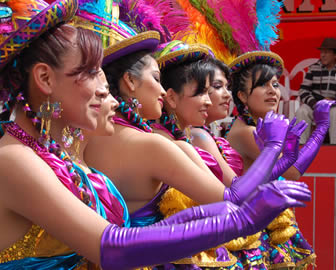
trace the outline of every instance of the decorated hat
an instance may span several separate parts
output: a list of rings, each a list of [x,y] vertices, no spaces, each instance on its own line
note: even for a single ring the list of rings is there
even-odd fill
[[[232,73],[236,73],[244,69],[256,64],[265,64],[276,67],[279,71],[277,73],[279,77],[282,73],[284,69],[284,63],[282,59],[278,54],[268,51],[251,51],[253,52],[248,52],[239,56],[234,61],[229,64],[229,68],[231,69]]]
[[[174,64],[176,64],[188,61],[196,61],[200,59],[203,59],[207,57],[213,57],[213,54],[210,48],[205,45],[201,44],[188,44],[178,40],[173,40],[173,41],[159,45],[154,55],[158,63],[160,69],[163,69]]]
[[[45,32],[56,25],[61,22],[65,22],[71,19],[74,15],[78,6],[77,0],[56,0],[50,5],[46,2],[42,0],[8,0],[0,4],[0,70],[11,60],[33,41]]]
[[[74,25],[89,29],[93,31],[101,37],[104,49],[104,55],[103,66],[121,57],[140,50],[154,51],[160,42],[160,34],[156,31],[149,31],[138,33],[124,22],[119,19],[119,8],[118,3],[114,1],[98,0],[79,0],[79,8],[72,22]]]

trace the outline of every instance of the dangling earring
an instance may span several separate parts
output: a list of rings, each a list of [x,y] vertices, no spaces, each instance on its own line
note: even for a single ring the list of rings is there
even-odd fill
[[[79,156],[80,146],[80,142],[84,140],[84,136],[80,128],[74,128],[67,126],[63,128],[62,133],[62,142],[64,143],[64,147],[66,148],[70,148],[73,144],[75,151],[75,156],[72,155],[71,157],[73,160],[77,157]]]
[[[220,124],[219,125],[217,121],[214,121],[215,128],[219,131],[221,131],[223,128]]]
[[[137,98],[130,98],[129,97],[128,102],[131,108],[136,110],[142,108],[142,104],[140,103],[139,102]]]
[[[48,95],[47,100],[47,101],[42,103],[40,107],[40,111],[38,112],[37,113],[37,118],[38,116],[41,120],[40,135],[39,142],[43,144],[46,148],[49,148],[50,142],[50,134],[51,122],[52,118],[56,119],[61,117],[61,111],[62,113],[61,104],[62,103],[58,102],[50,103],[49,97]]]

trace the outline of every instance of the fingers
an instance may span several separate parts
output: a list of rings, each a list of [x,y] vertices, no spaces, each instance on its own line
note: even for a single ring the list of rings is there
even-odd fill
[[[256,128],[257,131],[260,131],[263,123],[263,119],[262,118],[258,118]]]
[[[285,181],[278,181],[278,183],[274,183],[280,191],[285,195],[292,199],[296,200],[305,201],[310,201],[311,199],[311,192],[306,184],[301,182]]]

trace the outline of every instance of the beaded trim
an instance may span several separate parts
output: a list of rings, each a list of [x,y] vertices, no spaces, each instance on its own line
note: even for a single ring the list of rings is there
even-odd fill
[[[156,31],[148,31],[136,35],[136,36],[128,38],[117,43],[109,47],[104,50],[104,58],[120,50],[129,46],[140,42],[145,40],[152,39],[156,39],[159,43],[160,38],[160,34]]]
[[[0,264],[5,263],[10,261],[23,259],[27,257],[32,257],[35,255],[34,252],[35,247],[38,240],[41,236],[44,230],[42,229],[37,225],[32,225],[32,226],[25,236],[10,247],[0,252]]]
[[[202,129],[208,132],[215,142],[219,151],[226,162],[227,160],[227,158],[225,154],[225,150],[223,148],[222,143],[218,140],[217,139],[217,138],[211,131],[208,127],[204,125],[205,126],[199,127]]]

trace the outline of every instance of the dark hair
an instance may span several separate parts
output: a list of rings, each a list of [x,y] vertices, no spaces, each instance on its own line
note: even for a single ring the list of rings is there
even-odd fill
[[[223,62],[217,59],[213,58],[210,58],[205,61],[207,61],[211,64],[215,65],[215,67],[220,69],[224,74],[227,80],[230,81],[231,72],[230,71],[229,67]]]
[[[252,78],[252,82],[251,93],[252,93],[254,89],[258,87],[263,85],[272,79],[276,75],[277,77],[277,70],[275,67],[265,64],[257,64],[242,70],[239,72],[231,74],[231,88],[233,100],[237,108],[239,114],[248,125],[255,125],[252,117],[245,108],[245,106],[239,98],[238,96],[238,92],[241,91],[248,93],[247,84],[248,79]],[[257,79],[257,75],[260,71],[260,75]]]
[[[130,122],[134,125],[147,132],[151,130],[151,129],[143,119],[136,113],[134,109],[134,105],[127,100],[125,101],[122,97],[120,89],[120,80],[125,73],[127,72],[132,76],[140,80],[142,76],[144,68],[150,64],[150,58],[154,59],[148,50],[141,50],[122,57],[103,67],[108,82],[110,86],[110,91],[112,95],[116,98],[119,103],[119,106],[117,110],[119,112]]]
[[[192,81],[197,81],[197,88],[193,96],[196,96],[204,93],[205,89],[206,81],[209,75],[210,83],[211,83],[213,79],[216,67],[207,60],[199,60],[192,62],[185,62],[181,64],[177,65],[173,65],[162,71],[161,76],[161,83],[165,90],[171,88],[177,93],[181,93],[184,85]],[[160,119],[160,123],[168,129],[175,138],[177,140],[185,140],[189,142],[183,131],[178,128],[178,124],[169,116],[165,110],[164,111]]]
[[[30,69],[35,64],[40,62],[45,63],[54,68],[62,68],[62,58],[70,48],[74,46],[74,43],[71,38],[76,35],[75,45],[78,46],[82,56],[82,60],[79,66],[74,69],[69,76],[78,76],[78,79],[82,79],[90,74],[92,70],[101,66],[103,55],[103,51],[101,42],[98,36],[93,32],[89,30],[81,28],[76,28],[67,24],[62,24],[57,27],[55,27],[46,32],[33,42],[19,54],[16,58],[9,62],[1,73],[1,90],[7,91],[12,97],[8,104],[11,109],[16,102],[16,98],[21,91],[25,99],[28,99],[28,82]],[[8,120],[10,113],[9,109],[6,112],[0,115],[0,120]],[[31,112],[26,115],[31,118],[36,117],[35,113]]]
[[[205,89],[206,82],[208,75],[210,78],[210,83],[213,79],[215,69],[213,65],[212,65],[206,60],[197,60],[199,61],[189,62],[188,61],[178,65],[173,65],[161,71],[161,83],[164,89],[172,88],[176,93],[181,93],[184,85],[194,80],[197,82],[197,88],[193,96],[196,96],[204,93]]]

